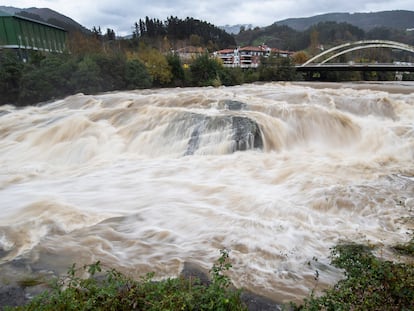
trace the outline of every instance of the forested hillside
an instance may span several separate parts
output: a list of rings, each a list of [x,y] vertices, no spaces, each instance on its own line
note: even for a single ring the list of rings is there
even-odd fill
[[[366,31],[382,27],[403,30],[414,28],[414,11],[394,10],[396,11],[388,11],[364,13],[331,13],[301,18],[291,18],[276,22],[277,25],[285,25],[299,31],[304,31],[312,26],[322,22],[328,22],[347,23],[359,27]]]
[[[401,30],[394,28],[388,28],[382,27],[374,28],[368,31],[347,23],[340,23],[330,21],[326,22],[321,22],[303,31],[299,31],[284,25],[280,25],[276,23],[270,26],[262,28],[256,28],[252,30],[246,30],[241,32],[235,36],[238,45],[259,45],[264,43],[270,46],[282,49],[297,51],[306,49],[312,45],[319,45],[330,46],[345,42],[358,40],[371,39],[391,40],[414,45],[414,31]]]

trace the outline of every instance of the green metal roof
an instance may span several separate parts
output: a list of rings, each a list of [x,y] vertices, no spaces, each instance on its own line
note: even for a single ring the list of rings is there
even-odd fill
[[[0,10],[0,48],[36,50],[51,52],[63,52],[66,48],[66,40],[67,34],[66,30],[56,26],[21,16],[10,14]]]
[[[63,28],[59,27],[55,25],[51,24],[41,21],[33,19],[18,15],[14,14],[10,14],[6,12],[0,10],[0,17],[11,17],[20,19],[36,23],[51,27],[65,31],[68,31]]]

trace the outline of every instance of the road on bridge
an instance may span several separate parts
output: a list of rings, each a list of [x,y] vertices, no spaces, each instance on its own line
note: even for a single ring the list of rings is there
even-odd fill
[[[382,63],[331,63],[317,64],[299,65],[295,66],[297,71],[304,72],[313,72],[336,71],[377,71],[410,72],[414,72],[414,64],[410,63],[388,63],[390,64]]]

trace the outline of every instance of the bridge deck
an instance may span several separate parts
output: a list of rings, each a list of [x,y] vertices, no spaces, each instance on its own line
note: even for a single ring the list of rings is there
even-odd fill
[[[353,64],[345,63],[328,63],[324,64],[309,64],[305,66],[299,65],[295,66],[297,71],[305,72],[316,71],[314,72],[329,71],[385,71],[414,72],[414,64],[384,64],[378,63],[374,64],[360,63],[351,63]]]

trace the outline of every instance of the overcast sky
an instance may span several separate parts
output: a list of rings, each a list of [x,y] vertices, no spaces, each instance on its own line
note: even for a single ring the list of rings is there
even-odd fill
[[[259,1],[247,0],[1,0],[0,5],[11,6],[22,8],[36,7],[41,8],[45,7],[50,8],[71,18],[90,29],[94,26],[99,26],[104,30],[108,28],[114,29],[118,36],[132,33],[132,27],[135,22],[146,16],[163,20],[170,16],[176,16],[180,18],[192,17],[209,22],[217,26],[241,24],[251,24],[255,26],[266,26],[283,19],[295,17],[306,17],[324,13],[339,12],[374,12],[388,10],[409,10],[414,11],[414,0],[349,0],[345,1],[323,0],[263,0]]]

